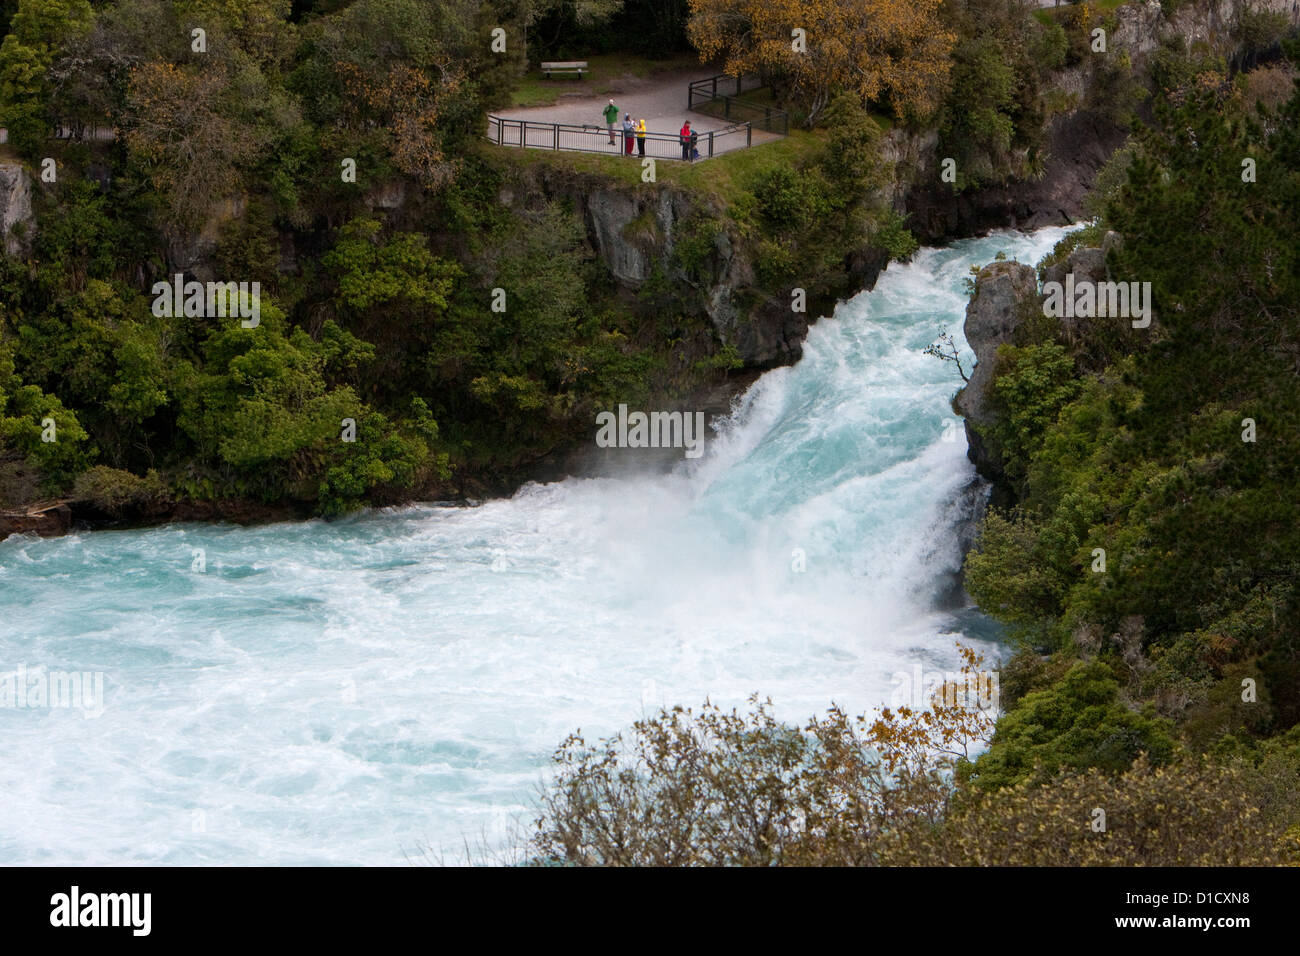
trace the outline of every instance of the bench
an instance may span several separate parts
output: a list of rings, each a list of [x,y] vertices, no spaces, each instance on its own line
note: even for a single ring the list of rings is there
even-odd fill
[[[581,80],[584,73],[588,71],[588,61],[567,61],[565,62],[541,62],[540,67],[544,77],[549,79],[553,73],[575,75]]]

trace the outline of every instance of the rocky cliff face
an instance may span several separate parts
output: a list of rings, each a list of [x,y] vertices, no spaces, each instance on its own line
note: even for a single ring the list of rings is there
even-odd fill
[[[1118,233],[1108,230],[1100,246],[1076,248],[1063,259],[1045,267],[1042,276],[1043,282],[1065,283],[1067,274],[1072,274],[1075,283],[1086,282],[1100,283],[1112,279],[1106,262],[1109,252],[1120,243],[1121,238]],[[1103,318],[1090,318],[1074,316],[1065,316],[1059,319],[1062,337],[1070,348],[1074,349],[1093,338],[1092,328],[1094,323],[1114,321]]]
[[[995,375],[997,347],[1011,342],[1016,328],[1025,317],[1041,305],[1036,276],[1032,267],[1018,262],[994,262],[984,267],[977,276],[975,291],[967,307],[963,332],[976,357],[976,365],[966,386],[953,399],[954,410],[963,417],[968,444],[968,456],[982,476],[996,484],[1004,478],[1001,454],[989,434],[989,428],[997,418],[990,403],[989,390]]]
[[[1042,178],[1011,181],[1003,185],[954,193],[951,185],[940,181],[935,139],[895,145],[895,153],[910,157],[895,168],[905,176],[896,186],[895,207],[908,215],[908,225],[921,244],[940,244],[956,239],[1004,228],[1031,230],[1046,226],[1070,224],[1085,217],[1083,201],[1091,189],[1098,171],[1127,137],[1127,132],[1103,117],[1084,109],[1053,116],[1046,131],[1045,159]],[[907,134],[897,134],[893,139],[907,138]]]
[[[1002,228],[1032,229],[1077,221],[1086,215],[1082,204],[1103,164],[1129,135],[1112,121],[1083,107],[1054,115],[1046,130],[1042,176],[957,194],[939,176],[938,136],[932,131],[913,133],[894,128],[884,138],[884,157],[895,166],[895,180],[888,195],[896,210],[907,215],[909,227],[922,244],[937,244]],[[1115,23],[1107,38],[1109,54],[1125,54],[1138,75],[1164,40],[1177,37],[1188,47],[1198,44],[1228,56],[1236,49],[1235,31],[1246,8],[1285,14],[1295,26],[1300,25],[1300,9],[1294,0],[1224,0],[1191,0],[1166,17],[1159,0],[1136,0],[1114,10]],[[1067,101],[1077,104],[1087,103],[1091,77],[1087,63],[1061,71],[1053,80],[1053,89]]]
[[[967,307],[963,332],[977,359],[967,385],[954,396],[953,409],[963,417],[968,444],[968,456],[982,476],[998,486],[997,494],[1002,503],[1008,503],[1002,454],[991,434],[999,414],[990,399],[990,387],[996,374],[996,355],[998,347],[1012,342],[1019,324],[1041,311],[1043,300],[1033,267],[1017,262],[994,262],[984,267],[977,276],[975,291]],[[1108,232],[1099,246],[1077,247],[1062,259],[1043,268],[1043,282],[1064,282],[1067,274],[1073,274],[1075,283],[1108,281],[1107,255],[1121,240],[1119,234]],[[1066,341],[1085,342],[1089,337],[1088,318],[1063,318],[1061,330]]]
[[[24,255],[30,244],[34,227],[34,217],[32,203],[32,180],[24,167],[16,161],[4,160],[0,162],[0,238],[5,254],[12,256]]]
[[[1114,13],[1117,23],[1108,38],[1109,45],[1114,49],[1128,52],[1136,67],[1159,47],[1161,40],[1174,36],[1181,37],[1188,45],[1203,44],[1218,52],[1229,53],[1236,44],[1234,32],[1246,10],[1284,14],[1295,27],[1300,18],[1294,0],[1197,0],[1181,5],[1170,15],[1166,15],[1159,0],[1135,0],[1116,9]]]
[[[687,291],[718,334],[723,344],[733,346],[747,369],[753,371],[791,364],[799,359],[810,319],[829,312],[836,301],[871,287],[887,263],[887,255],[863,247],[846,256],[839,269],[828,275],[808,278],[805,312],[793,311],[789,289],[766,289],[756,282],[752,260],[744,244],[727,229],[717,233],[701,270],[689,276],[673,255],[687,222],[705,218],[727,223],[726,210],[701,204],[701,200],[669,184],[649,189],[629,187],[603,179],[547,167],[529,168],[516,189],[551,199],[562,198],[572,203],[586,225],[591,245],[616,282],[633,292],[659,271],[670,282]],[[513,204],[527,199],[513,191],[501,200]]]

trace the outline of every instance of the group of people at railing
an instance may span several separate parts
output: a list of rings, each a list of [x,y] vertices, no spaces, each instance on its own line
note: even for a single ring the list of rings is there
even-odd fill
[[[620,128],[622,139],[621,144],[624,155],[632,156],[634,143],[640,157],[645,157],[645,143],[647,132],[646,119],[642,118],[634,121],[629,113],[624,113],[621,127],[618,126],[619,109],[611,97],[603,111],[609,137],[609,145],[619,145],[616,136]],[[684,161],[693,161],[699,158],[698,143],[698,132],[691,129],[690,121],[686,120],[678,135]]]
[[[621,126],[622,146],[625,155],[632,155],[634,142],[638,148],[639,154],[642,158],[645,154],[646,121],[644,117],[634,122],[629,114],[625,113]],[[616,125],[618,121],[619,110],[611,97],[603,112],[609,136],[609,145],[617,145],[616,138]]]

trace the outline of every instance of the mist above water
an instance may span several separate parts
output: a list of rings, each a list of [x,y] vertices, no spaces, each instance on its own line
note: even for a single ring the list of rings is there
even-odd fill
[[[18,668],[103,673],[103,715],[67,708],[0,707],[5,806],[0,822],[0,861],[11,863],[390,864],[426,849],[456,857],[466,840],[497,839],[511,818],[527,818],[553,748],[576,727],[591,738],[614,732],[662,704],[741,703],[754,691],[773,699],[778,715],[800,721],[834,702],[859,713],[887,702],[898,671],[956,669],[955,638],[978,638],[973,616],[944,609],[938,598],[961,560],[953,526],[969,515],[972,468],[948,404],[959,382],[953,367],[921,353],[945,327],[963,347],[964,277],[998,253],[1035,263],[1065,231],[1047,228],[1030,236],[1006,233],[921,252],[812,327],[800,363],[762,375],[704,444],[704,456],[663,473],[559,481],[470,508],[415,506],[343,519],[245,528],[187,525],[0,542],[0,673]],[[205,571],[191,571],[195,549],[203,549]]]

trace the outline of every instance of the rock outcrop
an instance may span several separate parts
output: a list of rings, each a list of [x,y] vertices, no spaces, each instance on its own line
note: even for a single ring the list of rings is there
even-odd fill
[[[0,160],[0,242],[6,255],[22,256],[30,246],[35,224],[32,200],[33,185],[31,177],[21,163],[11,160]]]
[[[902,199],[894,201],[897,208],[908,215],[907,224],[921,244],[940,244],[956,239],[1004,228],[1028,230],[1075,222],[1086,217],[1083,201],[1092,188],[1096,176],[1111,154],[1123,144],[1129,133],[1104,117],[1083,109],[1054,116],[1047,126],[1043,175],[1036,179],[1014,180],[1009,183],[954,193],[952,186],[939,180],[937,159],[916,153],[925,146],[894,147],[895,151],[912,157],[902,166],[895,166],[900,174],[914,176],[902,191]]]
[[[981,475],[998,486],[994,492],[1000,503],[1008,503],[1002,454],[991,435],[998,416],[988,394],[996,372],[997,351],[1000,345],[1011,343],[1020,324],[1041,311],[1043,302],[1034,268],[1018,262],[1000,261],[988,264],[977,274],[975,291],[967,306],[963,333],[977,360],[966,386],[954,396],[953,409],[964,418],[969,457]],[[1099,246],[1078,246],[1061,259],[1042,268],[1042,281],[1063,283],[1071,273],[1074,283],[1107,281],[1111,278],[1106,257],[1123,239],[1113,231],[1105,234]],[[1079,346],[1091,339],[1090,322],[1111,320],[1063,316],[1059,330],[1061,337],[1079,360],[1086,360]]]
[[[196,232],[177,233],[171,236],[168,243],[167,257],[169,265],[167,276],[176,271],[186,273],[203,282],[225,279],[216,273],[215,258],[223,227],[242,218],[248,210],[247,196],[235,195],[215,203],[201,229]]]
[[[976,289],[967,307],[963,334],[976,356],[976,364],[967,384],[954,398],[953,409],[963,417],[968,444],[968,456],[982,476],[997,484],[1004,478],[1001,456],[989,435],[990,427],[996,420],[995,412],[990,406],[989,391],[995,372],[997,348],[1011,342],[1016,328],[1025,317],[1040,306],[1036,274],[1030,266],[1018,262],[1000,261],[985,266],[976,277]]]
[[[584,221],[592,248],[618,285],[633,293],[657,273],[683,292],[713,327],[722,343],[735,349],[746,370],[757,371],[797,362],[810,319],[830,312],[836,302],[872,286],[888,260],[884,252],[861,247],[847,254],[837,270],[805,280],[806,310],[794,311],[789,289],[766,288],[757,281],[748,247],[724,227],[714,234],[708,255],[688,273],[674,254],[685,230],[703,220],[726,224],[725,210],[706,206],[702,200],[672,185],[631,188],[545,166],[531,169],[500,198],[507,204],[527,202],[530,195],[569,201]]]
[[[1117,23],[1107,39],[1111,49],[1128,53],[1135,66],[1141,65],[1149,55],[1158,49],[1162,40],[1173,37],[1181,37],[1187,46],[1199,45],[1223,54],[1231,53],[1237,44],[1236,31],[1245,10],[1285,15],[1295,27],[1297,17],[1295,0],[1196,0],[1181,5],[1167,16],[1159,0],[1135,0],[1117,8],[1113,15]]]
[[[1112,279],[1107,262],[1108,254],[1121,243],[1121,236],[1113,231],[1107,231],[1100,246],[1079,246],[1062,259],[1044,267],[1042,273],[1043,282],[1065,283],[1067,275],[1073,275],[1075,284],[1082,282],[1102,283]],[[1082,338],[1088,335],[1091,319],[1071,315],[1064,316],[1059,320],[1066,338]]]

